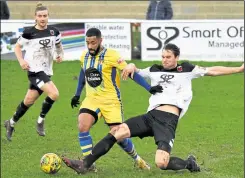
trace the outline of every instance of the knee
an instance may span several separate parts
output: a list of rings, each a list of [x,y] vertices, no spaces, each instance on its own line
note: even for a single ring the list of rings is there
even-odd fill
[[[157,167],[163,170],[165,170],[167,168],[169,161],[167,160],[156,160],[155,163]]]
[[[108,132],[114,136],[115,134],[119,129],[120,125],[118,125],[110,128],[110,132]]]
[[[49,95],[50,98],[55,101],[58,100],[59,96],[59,91],[54,91],[56,92],[51,92]]]
[[[25,96],[24,102],[24,106],[25,104],[28,108],[29,107],[35,103],[35,99],[31,97],[27,96],[26,98]]]
[[[119,142],[125,138],[129,138],[130,136],[130,131],[127,125],[127,124],[124,123],[119,125],[115,127],[114,127],[110,130],[110,134],[112,134]]]
[[[88,132],[92,126],[90,123],[84,120],[83,121],[79,121],[78,124],[78,128],[80,132]]]
[[[163,150],[159,150],[159,148],[156,152],[155,159],[155,163],[158,168],[163,169],[163,170],[167,168],[169,161],[170,157],[169,153]]]
[[[85,117],[80,115],[82,114],[79,115],[78,124],[78,128],[80,132],[88,132],[92,126],[94,122],[94,119],[91,117],[83,118]]]

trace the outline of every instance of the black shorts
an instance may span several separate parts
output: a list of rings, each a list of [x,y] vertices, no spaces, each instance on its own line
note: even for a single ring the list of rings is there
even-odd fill
[[[29,89],[33,90],[37,90],[40,95],[44,92],[40,89],[45,83],[46,83],[50,81],[51,81],[51,76],[49,76],[45,73],[42,71],[36,73],[34,72],[29,72],[28,70],[28,78],[30,82]]]
[[[175,132],[177,127],[179,116],[178,116],[174,114],[158,110],[152,110],[145,114],[131,118],[125,121],[129,128],[131,133],[131,137],[138,137],[142,138],[150,136],[150,137],[154,136],[155,142],[157,145],[159,141],[161,141],[169,144],[172,148],[173,144],[175,136]]]

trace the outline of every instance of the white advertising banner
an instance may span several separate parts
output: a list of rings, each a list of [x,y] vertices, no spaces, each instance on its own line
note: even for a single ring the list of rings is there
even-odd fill
[[[96,22],[92,23],[85,23],[85,34],[88,29],[94,27],[100,29],[100,32],[101,30],[103,40],[102,43],[105,47],[114,49],[118,51],[122,57],[123,58],[126,60],[131,60],[131,32],[130,23],[124,22],[119,22],[115,23],[115,22],[110,23],[105,22],[103,23]]]
[[[180,49],[180,60],[201,61],[244,61],[244,20],[197,20],[195,21],[155,21],[143,22],[141,23],[142,57],[143,61],[157,60],[161,60],[161,51],[165,44],[169,43],[173,43],[177,45]]]
[[[79,60],[83,50],[85,49],[84,23],[82,22],[50,22],[49,25],[51,25],[57,28],[57,29],[61,29],[60,32],[62,37],[61,40],[63,45],[64,51],[64,60]],[[9,21],[5,21],[7,22],[1,22],[1,59],[5,59],[9,60],[16,59],[14,52],[14,47],[19,37],[23,32],[25,27],[29,28],[35,25],[33,21],[17,22]]]

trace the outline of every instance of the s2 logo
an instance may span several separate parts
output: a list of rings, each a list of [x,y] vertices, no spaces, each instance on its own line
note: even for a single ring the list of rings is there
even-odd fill
[[[168,84],[172,82],[170,80],[174,78],[174,75],[170,75],[164,74],[159,77],[163,80],[158,83],[168,83]]]
[[[147,50],[158,50],[162,49],[163,45],[164,43],[164,45],[168,43],[174,39],[179,36],[179,29],[175,27],[166,27],[162,30],[161,28],[163,27],[151,27],[147,29],[147,33],[146,31],[148,37],[153,40],[158,44],[157,47],[153,48],[147,48]],[[156,36],[155,37],[152,33],[153,30],[158,30],[158,35]],[[169,37],[168,32],[170,30],[174,30],[174,34],[173,35]]]
[[[42,45],[41,49],[45,48],[44,49],[50,48],[52,47],[47,45],[49,45],[51,40],[49,39],[41,39],[43,40],[39,40],[39,44]]]

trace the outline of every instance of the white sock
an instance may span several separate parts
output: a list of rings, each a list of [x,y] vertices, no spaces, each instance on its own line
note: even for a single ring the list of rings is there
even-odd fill
[[[14,127],[15,122],[14,121],[12,117],[10,120],[10,123],[11,127]]]
[[[38,121],[37,121],[39,124],[46,119],[39,116]]]
[[[135,161],[137,161],[141,159],[141,157],[137,155],[137,158],[136,156]]]

